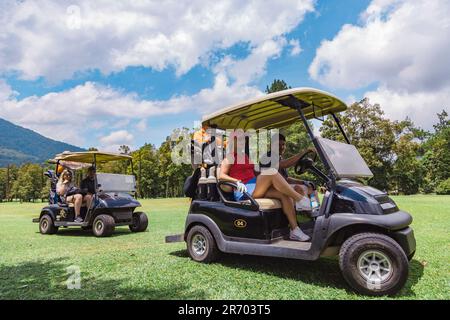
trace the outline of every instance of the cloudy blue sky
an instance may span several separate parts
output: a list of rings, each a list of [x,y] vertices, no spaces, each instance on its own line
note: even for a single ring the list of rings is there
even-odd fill
[[[391,119],[401,119],[408,116],[420,126],[429,129],[436,120],[435,113],[450,105],[450,1],[446,0],[311,0],[243,1],[239,0],[143,1],[72,0],[68,1],[19,1],[5,0],[0,2],[0,117],[36,131],[46,136],[84,147],[93,146],[114,151],[121,144],[137,147],[147,142],[159,145],[173,129],[181,126],[192,127],[203,115],[233,103],[263,94],[265,88],[274,78],[283,79],[292,87],[310,86],[330,91],[349,103],[367,96],[374,103],[378,101]]]

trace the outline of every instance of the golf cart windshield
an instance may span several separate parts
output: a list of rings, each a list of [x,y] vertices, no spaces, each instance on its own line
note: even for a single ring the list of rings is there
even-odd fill
[[[119,192],[134,193],[136,190],[136,183],[134,175],[113,174],[107,173],[97,173],[96,175],[97,179],[98,191],[103,193],[108,192]]]
[[[329,163],[332,171],[337,178],[349,178],[368,177],[372,177],[373,174],[362,157],[361,156],[354,145],[338,142],[324,138],[318,137],[316,139],[321,146],[328,163]]]

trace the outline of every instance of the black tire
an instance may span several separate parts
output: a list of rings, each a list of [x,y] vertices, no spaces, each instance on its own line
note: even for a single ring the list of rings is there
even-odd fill
[[[198,262],[209,263],[214,261],[217,257],[219,252],[217,248],[216,243],[212,235],[209,230],[205,227],[200,225],[196,225],[191,228],[188,233],[187,238],[187,247],[189,255],[192,259]],[[198,248],[199,242],[203,242],[203,248]]]
[[[95,218],[93,223],[92,230],[93,234],[97,237],[107,237],[111,235],[114,232],[115,228],[115,222],[113,217],[109,215],[104,214],[100,214]]]
[[[51,216],[47,214],[45,214],[41,216],[39,223],[39,229],[41,234],[53,234],[57,233],[58,229],[58,227],[55,227],[54,224],[53,220]]]
[[[142,212],[135,212],[137,213],[133,213],[132,221],[133,221],[131,225],[129,225],[129,229],[133,232],[142,232],[146,230],[148,226],[148,219],[146,214]]]
[[[339,257],[339,265],[345,279],[351,287],[360,293],[373,296],[392,295],[398,292],[404,285],[408,277],[409,266],[407,257],[400,245],[393,239],[383,234],[373,233],[361,233],[351,237],[345,241],[340,250]],[[368,279],[369,274],[372,278],[374,273],[377,280]],[[378,277],[376,272],[379,272]]]

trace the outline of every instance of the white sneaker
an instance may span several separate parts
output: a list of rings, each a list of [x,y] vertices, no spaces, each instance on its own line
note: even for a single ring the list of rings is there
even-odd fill
[[[297,211],[311,211],[311,205],[309,200],[308,197],[302,197],[299,201],[295,203],[295,207]]]
[[[290,230],[290,234],[289,238],[292,240],[298,241],[305,242],[310,240],[310,237],[303,232],[299,227],[297,227],[293,230]]]

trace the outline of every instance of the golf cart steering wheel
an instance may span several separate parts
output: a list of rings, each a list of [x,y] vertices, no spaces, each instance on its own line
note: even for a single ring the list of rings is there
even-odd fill
[[[309,149],[303,154],[297,162],[294,169],[296,174],[300,175],[306,172],[308,168],[312,167],[317,158],[317,153],[314,149]]]

